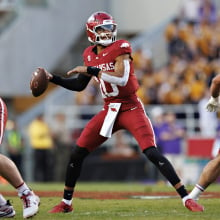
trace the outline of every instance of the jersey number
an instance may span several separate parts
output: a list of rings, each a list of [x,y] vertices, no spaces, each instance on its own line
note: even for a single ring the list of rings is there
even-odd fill
[[[118,95],[119,94],[119,90],[117,86],[118,85],[112,84],[110,84],[112,89],[112,92],[107,92],[107,90],[104,82],[101,78],[100,81],[100,86],[103,99],[104,98],[110,97],[114,97]]]

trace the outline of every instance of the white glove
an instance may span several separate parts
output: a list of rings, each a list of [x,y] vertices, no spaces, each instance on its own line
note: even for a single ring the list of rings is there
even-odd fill
[[[207,111],[211,112],[215,112],[218,111],[219,107],[220,107],[219,98],[219,97],[214,98],[214,97],[211,96],[211,97],[208,102],[206,106]]]

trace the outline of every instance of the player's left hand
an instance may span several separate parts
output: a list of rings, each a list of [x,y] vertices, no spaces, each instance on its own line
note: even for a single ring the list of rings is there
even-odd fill
[[[80,73],[88,75],[87,74],[87,66],[78,66],[76,67],[71,70],[67,72],[67,76],[72,76],[72,75]]]

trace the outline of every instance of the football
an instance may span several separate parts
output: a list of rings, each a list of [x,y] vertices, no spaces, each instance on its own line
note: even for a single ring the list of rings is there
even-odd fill
[[[30,88],[32,93],[34,97],[37,97],[44,93],[48,86],[49,80],[47,76],[47,75],[46,71],[42,68],[37,68],[37,69],[34,73],[33,71],[32,77],[30,83]]]

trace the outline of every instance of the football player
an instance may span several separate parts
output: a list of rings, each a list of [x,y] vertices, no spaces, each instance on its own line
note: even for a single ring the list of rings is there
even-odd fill
[[[38,212],[38,208],[40,200],[38,196],[36,196],[32,190],[27,186],[13,161],[4,155],[0,154],[0,175],[8,181],[17,191],[19,196],[23,202],[23,216],[24,218],[28,218],[33,216]],[[0,218],[9,218],[15,216],[15,211],[13,207],[10,203],[8,199],[6,202],[6,199],[0,193]],[[7,119],[7,108],[3,100],[0,97],[0,144],[2,143],[5,127]]]
[[[157,150],[154,133],[152,127],[151,121],[145,113],[144,107],[136,94],[139,85],[135,75],[131,54],[132,50],[129,42],[125,40],[116,40],[117,32],[117,25],[112,16],[105,12],[96,12],[90,16],[86,24],[88,39],[93,45],[86,48],[83,54],[84,66],[77,66],[68,72],[66,76],[71,76],[75,74],[80,74],[75,78],[63,78],[48,73],[50,81],[63,87],[75,91],[81,91],[86,87],[89,81],[93,78],[100,84],[100,89],[104,102],[104,108],[91,119],[82,132],[72,152],[67,168],[63,198],[61,202],[49,211],[51,213],[70,212],[73,210],[72,201],[75,184],[80,174],[83,161],[88,155],[107,140],[115,132],[121,129],[126,129],[134,136],[138,143],[143,154],[154,164],[173,186],[182,199],[184,206],[190,210],[195,212],[199,211],[203,211],[204,208],[189,197],[187,192],[169,161]]]
[[[197,200],[201,194],[205,191],[205,189],[219,177],[220,173],[220,150],[218,145],[218,149],[215,150],[217,155],[215,155],[214,159],[210,160],[203,169],[198,181],[191,193],[188,195],[195,200]],[[210,92],[211,96],[208,102],[206,107],[207,111],[211,112],[215,112],[219,111],[220,107],[219,97],[220,91],[220,75],[216,75],[212,80],[210,88]]]

